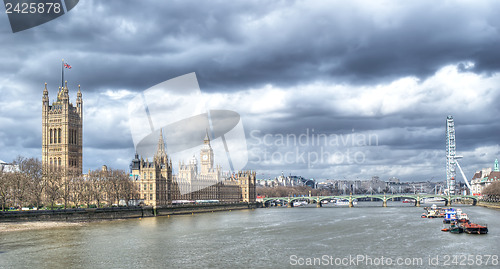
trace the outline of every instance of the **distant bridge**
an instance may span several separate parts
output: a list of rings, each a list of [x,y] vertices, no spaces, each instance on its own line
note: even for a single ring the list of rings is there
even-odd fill
[[[324,200],[349,200],[349,207],[353,207],[353,201],[356,199],[366,198],[375,199],[382,201],[382,206],[387,208],[387,201],[392,200],[396,198],[409,199],[414,200],[415,206],[420,206],[421,200],[425,198],[442,198],[445,202],[445,206],[451,206],[453,200],[459,200],[470,199],[474,201],[472,205],[476,205],[478,199],[476,196],[468,195],[452,195],[420,194],[376,194],[374,195],[361,194],[357,195],[348,195],[326,196],[313,196],[291,197],[271,197],[263,199],[263,206],[269,206],[270,201],[279,201],[286,202],[288,207],[293,207],[293,201],[300,201],[307,200],[311,203],[316,203],[317,208],[322,206],[321,202]]]

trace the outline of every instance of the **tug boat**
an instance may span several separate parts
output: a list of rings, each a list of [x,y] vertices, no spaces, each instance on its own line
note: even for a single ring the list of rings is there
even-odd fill
[[[463,227],[460,227],[462,226],[456,223],[458,222],[453,222],[450,227],[449,229],[450,233],[454,233],[456,234],[463,233],[464,231]]]
[[[463,231],[469,234],[486,234],[488,233],[488,229],[486,224],[484,225],[477,224],[475,223],[468,222],[460,225],[463,229]]]

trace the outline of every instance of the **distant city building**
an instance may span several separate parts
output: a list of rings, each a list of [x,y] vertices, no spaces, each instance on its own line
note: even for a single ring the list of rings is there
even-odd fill
[[[380,180],[379,176],[373,176],[371,180],[350,180],[346,179],[338,180],[329,179],[317,184],[319,189],[326,189],[339,194],[347,195],[351,193],[354,194],[360,194],[391,193],[393,194],[398,193],[435,193],[437,194],[442,193],[443,186],[443,182],[432,182],[428,181],[422,182],[401,182],[398,178],[392,177],[387,181]]]
[[[304,178],[301,176],[294,176],[290,175],[285,177],[283,171],[280,176],[276,177],[273,179],[259,179],[257,184],[260,186],[265,187],[274,187],[283,186],[287,187],[304,186],[308,186],[312,188],[316,188],[317,184],[314,179],[308,179]]]
[[[500,172],[498,159],[495,160],[493,171],[491,168],[485,168],[481,170],[476,172],[471,180],[471,191],[473,195],[481,195],[482,192],[484,188],[485,188],[494,182],[500,180]]]
[[[79,85],[75,107],[69,100],[69,91],[67,85],[66,81],[63,88],[59,87],[57,98],[50,106],[49,101],[49,95],[46,82],[43,92],[42,103],[42,168],[47,169],[58,168],[67,171],[68,168],[72,168],[80,174],[82,173],[82,133],[83,111],[83,103],[82,94]]]
[[[18,165],[14,165],[10,163],[7,163],[1,160],[0,161],[0,172],[10,173],[14,172],[19,171],[19,167]]]
[[[389,183],[392,184],[396,184],[400,183],[400,180],[399,179],[395,177],[391,177],[390,179],[389,177]]]
[[[256,184],[256,173],[248,171],[240,172],[223,177],[220,166],[214,166],[214,155],[210,144],[210,140],[207,134],[204,140],[204,144],[200,152],[201,166],[201,171],[198,171],[198,162],[194,156],[187,165],[181,161],[179,164],[179,175],[172,175],[172,162],[168,157],[165,151],[165,145],[162,132],[160,132],[158,147],[152,161],[142,159],[136,154],[131,164],[131,177],[139,191],[140,198],[144,205],[155,206],[167,205],[177,201],[208,200],[216,200],[220,202],[255,202],[256,196],[255,188]]]

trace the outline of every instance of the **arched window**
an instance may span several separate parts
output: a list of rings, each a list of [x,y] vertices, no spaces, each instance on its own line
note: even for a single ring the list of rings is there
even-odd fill
[[[51,129],[49,129],[50,137],[50,141],[49,139],[50,142],[48,143],[52,144],[53,142],[53,130]]]
[[[61,143],[61,128],[59,128],[58,131],[58,143]]]
[[[58,165],[60,168],[61,164],[61,159],[59,156],[58,161]]]

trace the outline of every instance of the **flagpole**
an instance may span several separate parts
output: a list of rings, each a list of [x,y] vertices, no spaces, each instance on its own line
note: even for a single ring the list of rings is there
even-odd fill
[[[64,86],[64,59],[62,59],[62,67],[61,71],[62,69],[62,73],[61,88],[65,87]]]

